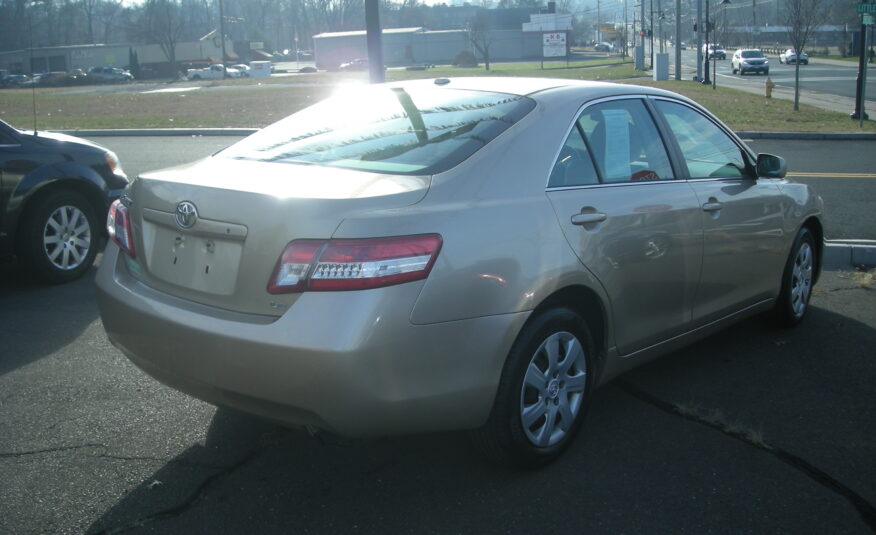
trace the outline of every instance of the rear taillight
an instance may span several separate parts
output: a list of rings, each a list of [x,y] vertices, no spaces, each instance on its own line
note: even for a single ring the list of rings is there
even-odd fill
[[[109,236],[120,248],[124,252],[134,258],[135,254],[129,209],[120,200],[116,200],[111,204],[107,218],[107,231]]]
[[[369,289],[409,282],[426,278],[431,270],[442,244],[442,238],[436,234],[360,239],[318,240],[296,240],[287,245],[275,269],[267,288],[270,293],[286,293],[308,291],[336,291]]]

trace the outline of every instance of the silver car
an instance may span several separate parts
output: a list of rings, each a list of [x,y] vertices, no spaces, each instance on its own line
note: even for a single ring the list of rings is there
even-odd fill
[[[246,411],[281,423],[355,436],[469,429],[493,459],[520,465],[541,465],[557,457],[573,439],[595,388],[631,368],[753,314],[768,312],[785,326],[802,320],[819,271],[822,247],[822,201],[807,186],[787,181],[782,158],[753,152],[722,123],[692,101],[673,93],[645,87],[545,79],[465,78],[390,83],[349,90],[295,114],[207,159],[135,178],[107,220],[111,238],[97,276],[98,303],[109,339],[137,365],[160,381],[209,402]]]

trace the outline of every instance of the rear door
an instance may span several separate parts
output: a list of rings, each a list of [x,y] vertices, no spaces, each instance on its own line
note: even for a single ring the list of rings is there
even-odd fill
[[[690,326],[691,310],[701,263],[702,234],[699,202],[690,185],[673,171],[666,148],[642,98],[621,98],[597,102],[584,108],[571,130],[552,171],[547,194],[554,208],[567,240],[582,262],[602,283],[610,299],[616,344],[621,354],[628,354],[685,331]]]
[[[784,198],[776,180],[757,178],[747,152],[720,126],[698,110],[683,103],[664,99],[654,99],[655,106],[665,119],[673,141],[677,145],[698,200],[704,234],[703,268],[693,310],[694,325],[701,325],[771,297],[777,286],[776,274],[781,274],[786,253],[784,249],[787,239],[783,236]]]

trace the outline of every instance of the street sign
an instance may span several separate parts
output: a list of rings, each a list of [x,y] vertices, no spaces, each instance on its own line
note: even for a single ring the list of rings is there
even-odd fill
[[[566,32],[549,32],[543,34],[543,57],[563,57],[567,55],[566,40]]]
[[[870,14],[863,14],[862,17],[862,24],[866,26],[870,26],[874,25],[874,15]]]
[[[862,14],[872,14],[876,13],[876,3],[858,3],[857,6],[857,13]]]

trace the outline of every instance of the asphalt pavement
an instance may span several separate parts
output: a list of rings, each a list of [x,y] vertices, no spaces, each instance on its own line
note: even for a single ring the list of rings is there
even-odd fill
[[[622,376],[597,392],[581,436],[562,459],[540,471],[502,470],[474,454],[463,434],[451,433],[355,441],[312,436],[202,403],[163,386],[139,371],[108,343],[95,307],[91,273],[85,279],[63,286],[38,286],[2,268],[0,336],[4,339],[0,377],[0,533],[218,533],[615,533],[869,533],[876,530],[876,360],[871,347],[876,335],[876,295],[871,273],[827,271],[814,292],[810,314],[796,330],[773,330],[762,317],[750,319],[704,341]]]

